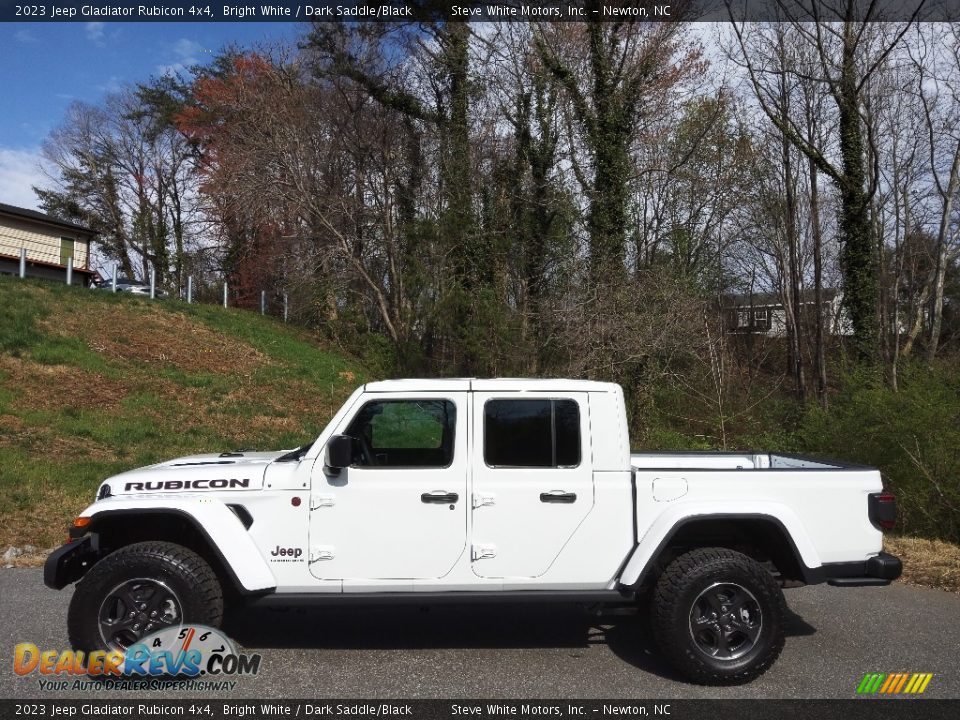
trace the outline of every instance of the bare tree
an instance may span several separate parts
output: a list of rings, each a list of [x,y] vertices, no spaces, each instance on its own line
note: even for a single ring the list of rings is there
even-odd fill
[[[881,10],[875,2],[865,8],[855,0],[837,0],[836,4],[824,6],[819,2],[789,3],[778,0],[778,5],[795,41],[811,49],[816,59],[816,71],[805,76],[822,85],[833,101],[837,115],[836,129],[827,146],[811,145],[802,119],[785,114],[780,110],[776,35],[782,28],[774,32],[735,21],[732,7],[730,14],[739,50],[738,59],[746,70],[756,98],[763,111],[784,136],[836,184],[841,200],[839,223],[842,245],[842,266],[844,277],[844,300],[853,326],[855,350],[861,360],[875,359],[878,354],[877,275],[878,260],[874,229],[871,224],[870,202],[876,190],[876,173],[870,174],[868,162],[877,158],[871,125],[864,123],[862,113],[867,85],[898,46],[920,11],[922,2],[906,23],[879,22]]]
[[[698,48],[685,39],[682,22],[647,23],[629,20],[611,23],[594,21],[581,24],[536,25],[533,38],[542,62],[564,88],[577,133],[588,150],[592,176],[580,179],[589,204],[587,218],[591,272],[596,280],[606,273],[622,274],[625,257],[631,179],[633,175],[631,148],[647,116],[681,80],[703,69]],[[587,0],[587,9],[599,11],[600,3],[596,0]]]
[[[192,154],[185,138],[168,123],[158,124],[155,117],[145,109],[140,95],[131,89],[109,96],[99,108],[78,103],[71,106],[64,123],[50,135],[44,146],[44,154],[58,174],[59,189],[36,189],[42,204],[49,211],[82,219],[98,231],[100,252],[108,259],[117,260],[123,275],[145,278],[152,267],[156,270],[158,283],[165,284],[168,272],[173,270],[177,285],[181,276],[186,245],[197,231],[196,178],[191,174]]]
[[[960,23],[951,23],[943,33],[934,25],[934,35],[927,46],[922,42],[917,45],[924,53],[934,56],[931,63],[922,56],[914,57],[917,76],[917,90],[922,103],[928,133],[930,170],[939,204],[939,216],[936,239],[936,259],[931,280],[930,326],[926,360],[932,363],[936,356],[941,336],[944,300],[944,290],[947,268],[956,251],[951,242],[954,219],[954,206],[960,186],[960,89]]]

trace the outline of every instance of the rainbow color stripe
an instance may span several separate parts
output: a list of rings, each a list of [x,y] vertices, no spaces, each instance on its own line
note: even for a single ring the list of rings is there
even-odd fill
[[[856,690],[857,694],[923,694],[933,677],[933,673],[866,673]]]

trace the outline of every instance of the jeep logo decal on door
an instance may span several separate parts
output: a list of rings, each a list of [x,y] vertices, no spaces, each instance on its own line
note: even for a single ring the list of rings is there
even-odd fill
[[[286,559],[297,560],[303,553],[302,548],[283,548],[278,545],[274,550],[270,552],[270,555],[274,557],[281,557],[285,559],[281,561],[290,561]]]

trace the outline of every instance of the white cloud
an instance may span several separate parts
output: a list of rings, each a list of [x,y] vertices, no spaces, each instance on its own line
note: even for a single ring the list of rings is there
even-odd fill
[[[199,56],[203,49],[202,45],[187,38],[180,38],[169,47],[168,54],[173,58],[172,62],[157,66],[157,72],[162,75],[174,75],[188,71],[190,67],[199,64]]]
[[[187,38],[181,38],[175,42],[172,49],[174,53],[182,59],[188,58],[195,59],[202,49],[200,44]]]
[[[26,44],[38,42],[38,38],[28,29],[19,29],[14,35],[15,40],[20,43]]]
[[[111,75],[106,82],[96,86],[99,91],[106,93],[119,93],[124,87],[123,77]]]
[[[105,34],[105,24],[102,22],[89,22],[85,24],[85,31],[87,39],[98,45],[102,45]]]
[[[39,209],[37,197],[32,190],[32,186],[48,184],[49,180],[44,174],[41,169],[42,158],[38,149],[33,150],[5,148],[0,147],[0,202],[29,209]]]

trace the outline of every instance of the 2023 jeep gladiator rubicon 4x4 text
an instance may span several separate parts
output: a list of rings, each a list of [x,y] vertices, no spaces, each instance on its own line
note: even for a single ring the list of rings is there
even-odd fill
[[[368,384],[355,391],[315,441],[292,451],[236,452],[179,458],[108,478],[71,528],[72,541],[52,553],[45,566],[45,583],[56,590],[76,581],[68,618],[69,637],[76,650],[121,649],[166,626],[187,622],[219,624],[227,597],[232,602],[438,601],[517,600],[642,603],[663,654],[688,677],[702,683],[743,682],[759,675],[775,661],[784,643],[784,587],[826,582],[836,586],[886,585],[901,574],[900,560],[882,552],[882,531],[895,520],[895,502],[875,469],[776,454],[710,453],[631,454],[622,390],[615,384],[569,380],[390,380]]]

